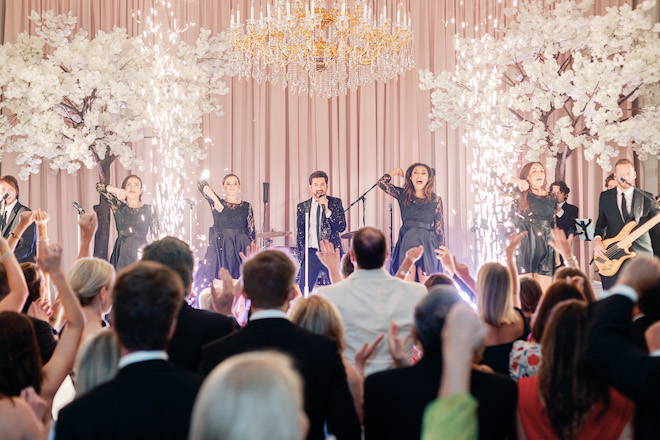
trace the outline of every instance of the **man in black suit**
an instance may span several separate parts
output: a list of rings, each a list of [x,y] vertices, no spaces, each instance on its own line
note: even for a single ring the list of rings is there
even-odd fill
[[[346,219],[341,199],[327,196],[328,182],[328,175],[322,171],[316,171],[309,176],[309,189],[313,197],[297,205],[297,246],[298,256],[301,264],[298,281],[300,289],[304,292],[305,280],[305,214],[309,212],[308,239],[308,255],[309,261],[308,268],[310,292],[313,288],[321,271],[326,271],[325,266],[321,263],[316,255],[321,240],[328,240],[341,251],[341,240],[339,234],[346,229]]]
[[[650,295],[656,296],[660,295],[660,263],[656,257],[641,256],[635,258],[622,270],[617,283],[608,293],[606,298],[593,304],[589,308],[590,323],[587,348],[587,359],[595,373],[636,403],[634,430],[636,439],[657,439],[660,432],[660,355],[656,347],[648,347],[654,351],[650,355],[641,350],[635,345],[630,336],[634,304]]]
[[[441,379],[443,366],[441,333],[447,315],[452,305],[462,300],[453,286],[437,286],[416,306],[414,320],[414,333],[424,349],[424,356],[418,363],[410,367],[384,371],[368,376],[365,383],[364,406],[364,422],[366,439],[416,439],[420,438],[423,415],[427,405],[436,398]],[[517,388],[514,380],[502,375],[485,373],[473,370],[471,374],[470,392],[478,401],[479,439],[495,439],[516,438],[516,425],[515,418],[517,399]]]
[[[659,212],[652,195],[633,186],[637,176],[632,162],[627,159],[620,159],[615,165],[615,177],[617,181],[617,187],[601,193],[599,203],[599,215],[595,226],[594,241],[594,257],[604,257],[606,250],[602,244],[602,239],[614,238],[628,222],[635,221],[639,227]],[[645,232],[631,245],[630,250],[639,254],[653,255],[653,253],[649,232]],[[603,289],[608,289],[615,284],[618,274],[610,277],[601,275]]]
[[[119,371],[114,379],[80,396],[60,411],[56,429],[57,440],[76,439],[114,440],[173,439],[185,440],[188,435],[192,408],[201,383],[200,379],[191,373],[179,369],[169,362],[165,348],[176,327],[176,317],[180,309],[184,291],[180,277],[172,270],[156,262],[138,262],[120,271],[113,290],[112,328],[116,335],[120,352]]]
[[[563,230],[567,237],[576,232],[576,226],[575,221],[578,217],[579,213],[579,208],[566,202],[570,190],[564,181],[556,181],[551,184],[551,193],[557,200],[557,205],[555,217],[557,227]]]
[[[7,238],[14,233],[14,230],[18,224],[20,219],[20,214],[25,211],[30,211],[30,209],[19,202],[19,188],[18,183],[15,177],[10,175],[0,176],[0,197],[2,197],[2,202],[0,205],[0,229],[2,233],[2,237]],[[36,228],[34,223],[31,223],[20,237],[15,237],[19,240],[14,251],[19,263],[28,262],[33,262],[36,255]]]
[[[359,439],[361,435],[360,425],[348,386],[344,367],[335,340],[315,334],[296,326],[285,317],[290,301],[296,297],[295,280],[295,265],[283,252],[268,249],[257,254],[243,264],[244,295],[251,300],[252,314],[248,323],[242,330],[207,345],[203,349],[201,370],[207,375],[214,367],[231,356],[250,351],[273,349],[289,354],[292,358],[304,381],[304,407],[310,423],[308,439],[325,439],[324,426],[327,422],[327,431],[339,439]]]
[[[177,327],[167,347],[167,351],[171,362],[178,367],[197,373],[199,369],[202,348],[205,344],[228,335],[238,327],[235,318],[212,312],[195,309],[189,305],[184,298],[177,320]],[[187,297],[192,287],[194,260],[192,252],[187,244],[177,238],[171,236],[152,242],[143,249],[142,261],[155,261],[171,268],[181,277]]]

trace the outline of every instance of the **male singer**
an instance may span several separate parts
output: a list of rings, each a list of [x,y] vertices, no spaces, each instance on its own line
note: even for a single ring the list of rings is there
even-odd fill
[[[316,255],[321,240],[329,240],[337,248],[341,249],[341,244],[339,233],[346,229],[346,222],[342,200],[326,195],[328,187],[328,175],[322,171],[316,171],[309,176],[309,189],[313,197],[298,204],[297,209],[297,247],[299,259],[301,264],[298,283],[302,291],[304,291],[305,281],[305,212],[310,214],[307,234],[308,240],[308,256],[309,291],[311,292],[320,272],[326,270]]]
[[[627,159],[621,159],[616,162],[614,174],[618,187],[601,192],[599,203],[599,215],[595,226],[594,241],[594,253],[596,257],[604,257],[606,250],[600,240],[615,237],[627,223],[634,221],[641,225],[660,212],[652,195],[633,186],[637,176],[632,162]],[[631,245],[630,250],[638,254],[653,255],[649,233],[645,232]],[[615,283],[620,269],[618,273],[610,277],[601,275],[603,289],[607,290]]]
[[[2,197],[0,204],[0,229],[3,237],[7,238],[14,233],[14,230],[18,224],[20,219],[20,214],[25,211],[30,211],[30,209],[19,202],[19,188],[18,183],[15,177],[10,175],[0,176],[0,197]],[[36,230],[35,223],[31,223],[30,225],[20,237],[15,237],[19,239],[14,252],[15,256],[20,263],[25,262],[33,262],[36,254]]]

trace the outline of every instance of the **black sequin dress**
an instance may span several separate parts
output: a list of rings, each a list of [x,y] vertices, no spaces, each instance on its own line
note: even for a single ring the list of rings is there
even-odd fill
[[[555,259],[554,249],[548,244],[551,240],[551,230],[554,224],[554,217],[557,204],[557,200],[549,194],[545,196],[539,196],[527,191],[528,208],[525,212],[517,213],[516,220],[520,232],[528,231],[528,234],[521,242],[517,258],[517,266],[520,274],[536,273],[542,275],[550,276],[554,275]]]
[[[390,174],[385,174],[379,181],[379,187],[392,197],[396,198],[399,203],[403,224],[399,232],[398,239],[391,258],[390,273],[395,276],[405,257],[406,251],[413,247],[424,245],[424,254],[417,264],[428,276],[440,272],[440,264],[435,254],[435,249],[445,244],[443,212],[443,206],[441,198],[434,194],[432,201],[424,201],[415,197],[408,204],[404,204],[403,188],[394,186],[391,182]]]
[[[204,259],[200,263],[199,268],[195,276],[194,289],[196,293],[209,286],[213,279],[218,278],[219,269],[224,268],[228,270],[234,279],[239,279],[242,260],[238,252],[245,252],[246,248],[255,240],[255,232],[253,211],[250,203],[243,201],[237,204],[231,203],[217,196],[224,208],[221,213],[213,208],[215,202],[202,190],[209,184],[204,181],[198,182],[198,188],[210,204],[212,211],[214,222],[213,226],[209,229],[209,244]]]
[[[147,243],[147,233],[151,230],[152,236],[157,236],[159,232],[159,225],[157,212],[152,205],[145,204],[138,208],[131,208],[124,202],[120,200],[113,194],[107,191],[107,185],[102,183],[97,183],[96,188],[101,195],[110,205],[113,212],[118,235],[111,255],[110,262],[117,270],[138,261],[138,250]]]

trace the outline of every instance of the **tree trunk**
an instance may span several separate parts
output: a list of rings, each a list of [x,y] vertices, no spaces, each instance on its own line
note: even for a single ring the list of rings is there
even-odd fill
[[[100,200],[98,205],[94,205],[93,208],[98,217],[98,228],[95,235],[94,246],[94,256],[108,261],[108,248],[110,225],[110,217],[111,209],[109,204],[104,197],[100,196]],[[99,182],[109,184],[110,180],[110,167],[117,156],[110,154],[100,161],[96,160],[99,173]]]
[[[557,155],[557,159],[558,165],[555,169],[555,181],[565,181],[566,170],[566,166],[567,158],[571,155],[571,151],[565,144],[563,152]]]

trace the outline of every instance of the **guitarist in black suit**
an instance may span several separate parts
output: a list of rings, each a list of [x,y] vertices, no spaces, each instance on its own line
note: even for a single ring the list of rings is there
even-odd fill
[[[321,271],[326,271],[325,267],[317,258],[316,253],[319,249],[319,243],[323,240],[328,240],[341,251],[341,240],[339,234],[346,229],[346,219],[341,199],[327,196],[328,182],[328,175],[322,171],[316,171],[309,176],[309,189],[313,197],[298,204],[297,209],[297,247],[300,269],[298,281],[299,286],[302,292],[305,284],[305,213],[310,212],[310,218],[308,228],[308,252],[309,262],[308,266],[309,280],[309,290],[312,290]]]
[[[557,208],[555,216],[557,228],[563,229],[567,237],[576,232],[576,227],[575,220],[578,218],[579,210],[577,206],[569,204],[566,200],[570,192],[569,188],[564,181],[556,181],[551,184],[551,193],[557,200]]]
[[[0,204],[0,228],[3,237],[8,239],[13,233],[20,220],[20,214],[25,211],[30,211],[30,209],[19,202],[19,188],[18,183],[15,177],[10,175],[0,176],[0,196],[3,200]],[[28,262],[33,262],[36,254],[36,230],[35,223],[31,223],[25,231],[20,237],[15,237],[19,240],[14,251],[14,253],[19,263]]]
[[[620,159],[615,165],[615,177],[617,181],[617,187],[601,193],[599,203],[599,215],[595,226],[594,247],[595,257],[605,257],[606,250],[602,244],[602,239],[614,238],[628,222],[635,221],[639,227],[659,212],[651,194],[636,188],[632,185],[637,177],[633,163],[627,159]],[[639,254],[653,255],[653,252],[649,233],[645,232],[631,245],[630,250]],[[616,282],[617,274],[609,277],[601,275],[603,289],[608,289]]]

